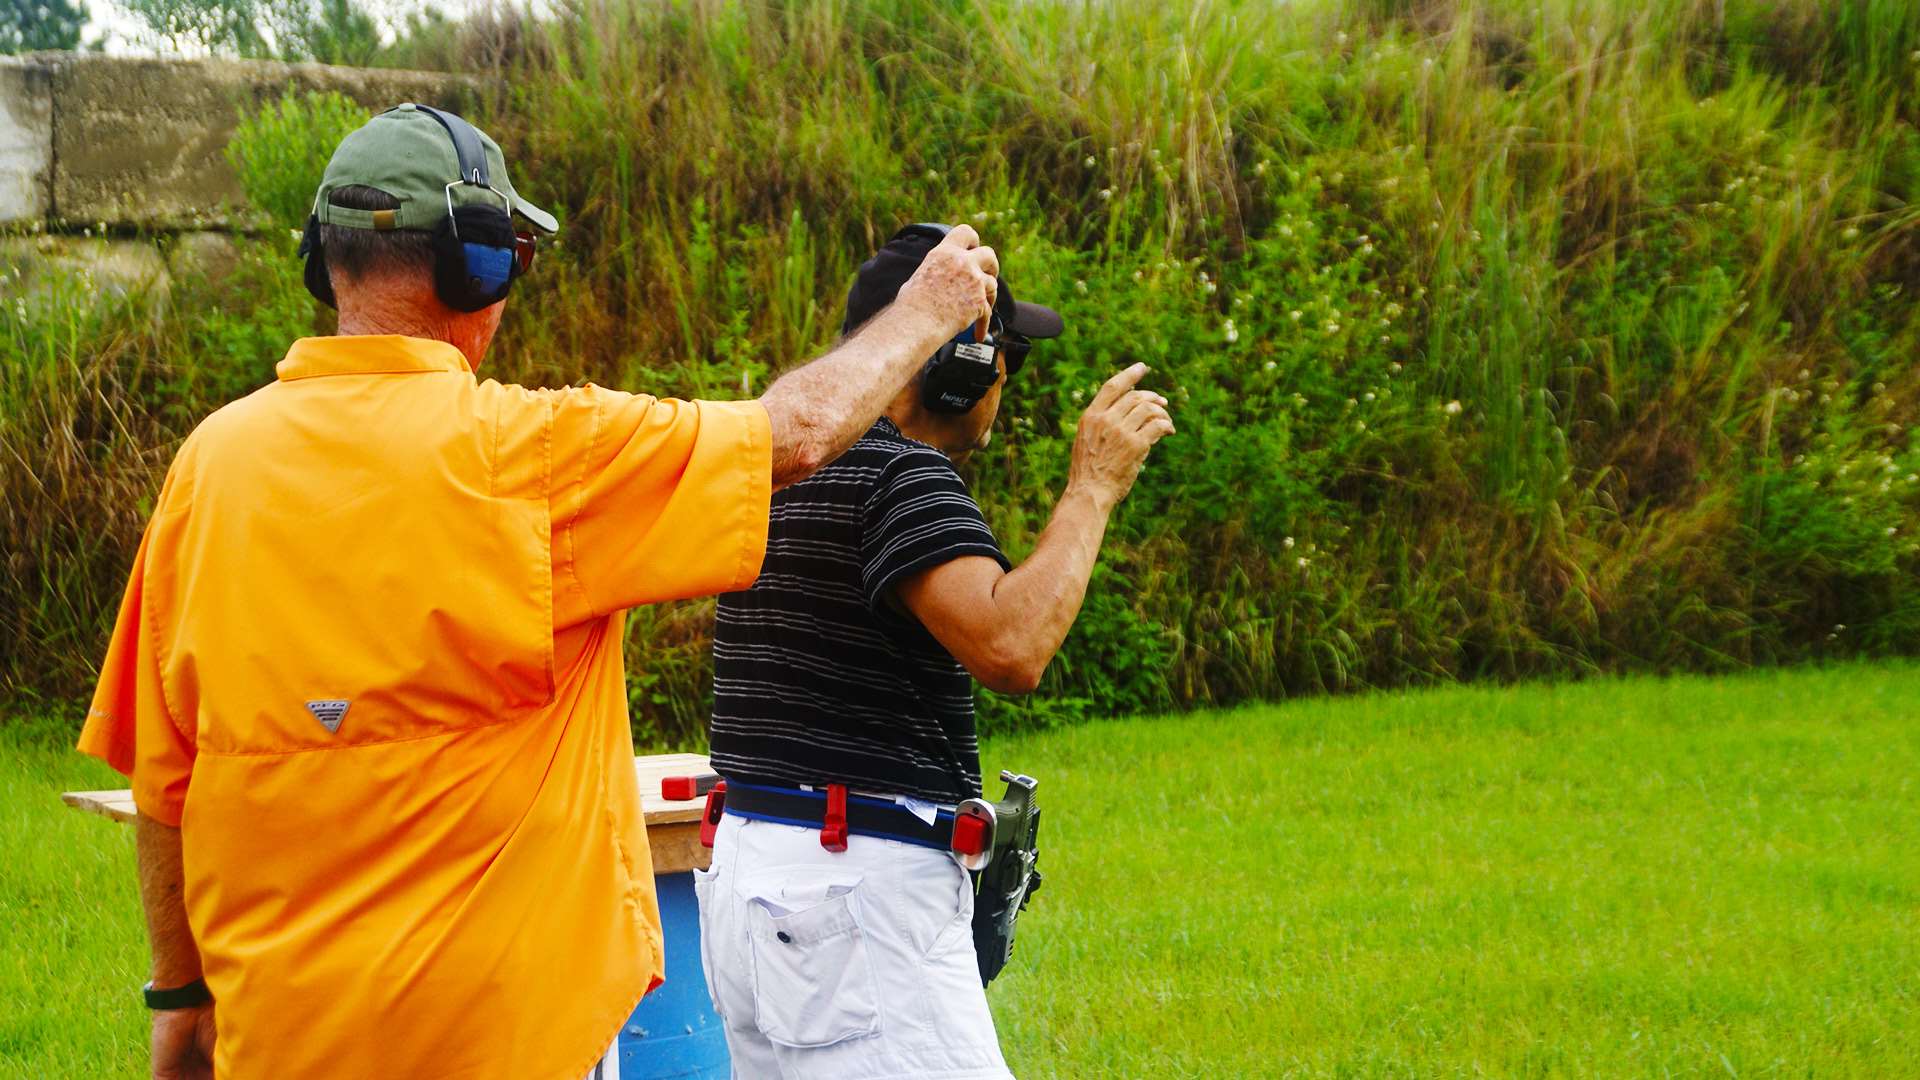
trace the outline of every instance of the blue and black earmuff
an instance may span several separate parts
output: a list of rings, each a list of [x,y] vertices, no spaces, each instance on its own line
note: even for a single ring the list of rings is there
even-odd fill
[[[449,215],[433,229],[434,277],[437,296],[449,307],[462,312],[476,312],[504,299],[524,267],[516,257],[516,238],[511,216],[511,199],[491,185],[487,159],[478,131],[454,113],[416,104],[412,108],[433,117],[447,131],[456,153],[459,176],[445,187]],[[321,241],[317,214],[310,216],[298,253],[306,259],[304,281],[310,293],[331,308],[337,306]],[[481,204],[454,206],[453,188],[463,185],[482,189],[500,198],[501,206]]]
[[[996,344],[991,334],[983,341],[974,341],[974,328],[970,326],[943,345],[926,363],[922,377],[922,404],[931,412],[952,415],[965,414],[981,402],[1000,378],[995,356]],[[903,227],[892,239],[919,235],[940,243],[951,231],[952,226],[939,223],[917,223]]]

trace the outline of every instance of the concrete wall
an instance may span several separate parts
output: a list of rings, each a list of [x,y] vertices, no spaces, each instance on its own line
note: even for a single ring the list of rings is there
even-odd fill
[[[483,88],[477,80],[456,75],[252,61],[144,59],[68,53],[44,53],[0,59],[0,224],[69,232],[103,225],[114,232],[231,229],[248,223],[243,196],[224,151],[241,115],[288,91],[336,91],[374,110],[409,100],[446,104],[457,111],[469,109]]]
[[[52,152],[51,69],[30,59],[0,56],[0,223],[43,220],[51,207]]]

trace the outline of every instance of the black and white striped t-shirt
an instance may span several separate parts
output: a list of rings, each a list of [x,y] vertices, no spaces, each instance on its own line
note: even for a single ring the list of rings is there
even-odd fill
[[[962,556],[985,556],[1009,566],[953,463],[938,450],[906,437],[884,418],[833,464],[773,496],[766,558],[755,586],[720,597],[714,645],[715,689],[710,752],[715,771],[731,779],[778,785],[842,783],[859,790],[951,802],[981,794],[970,675],[916,620],[888,602],[893,589],[903,578]]]

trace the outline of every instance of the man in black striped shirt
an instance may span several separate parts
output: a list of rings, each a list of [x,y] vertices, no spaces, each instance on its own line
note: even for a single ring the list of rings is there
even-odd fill
[[[736,1075],[1006,1077],[979,981],[970,933],[972,895],[956,860],[938,840],[953,803],[982,794],[972,681],[1009,694],[1032,691],[1078,613],[1109,514],[1129,490],[1152,444],[1173,430],[1164,397],[1134,388],[1147,369],[1138,363],[1110,379],[1079,422],[1068,484],[1031,557],[1017,569],[1006,559],[954,464],[987,444],[1007,375],[1017,372],[1033,339],[1058,336],[1062,320],[1048,308],[1016,302],[1003,280],[996,286],[994,350],[965,353],[988,364],[956,403],[933,366],[901,393],[865,436],[818,474],[773,495],[767,557],[755,586],[719,599],[710,758],[731,792],[709,872],[699,878],[710,987],[727,1029]],[[904,229],[858,270],[842,329],[850,334],[887,305],[942,236],[937,226]],[[860,830],[838,844],[820,826],[827,806],[851,790],[855,804],[898,807],[926,822],[935,842],[912,846],[912,827]],[[791,801],[823,791],[821,816],[736,810],[751,797]],[[831,925],[859,928],[858,950],[805,924]],[[812,1001],[805,1019],[783,1020],[783,1002]],[[919,1016],[914,1000],[937,1000],[936,1013]],[[961,363],[944,349],[939,364]]]

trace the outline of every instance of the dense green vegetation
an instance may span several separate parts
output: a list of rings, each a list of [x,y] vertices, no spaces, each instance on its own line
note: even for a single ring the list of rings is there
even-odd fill
[[[1457,688],[1114,722],[989,740],[987,764],[1021,768],[1042,778],[1044,887],[1023,919],[1016,959],[990,991],[1005,1052],[1019,1077],[1908,1076],[1920,1052],[1920,1004],[1911,978],[1920,965],[1920,857],[1910,826],[1920,808],[1920,738],[1909,705],[1920,693],[1920,668],[1908,662],[1706,679],[1604,679],[1573,687]],[[111,772],[68,751],[63,732],[0,729],[0,973],[0,1077],[143,1077],[145,1017],[134,994],[145,966],[129,829],[59,806],[57,790],[110,783]]]
[[[998,726],[1362,687],[1635,670],[1707,669],[1912,650],[1920,634],[1920,469],[1914,290],[1920,283],[1920,6],[1888,0],[1698,0],[1652,5],[1581,2],[1106,3],[898,0],[678,4],[604,0],[544,22],[496,18],[424,37],[405,57],[499,76],[481,119],[508,147],[521,188],[563,215],[563,238],[512,302],[490,373],[540,384],[580,380],[679,394],[739,396],[830,340],[851,267],[902,221],[970,220],[996,245],[1018,294],[1058,305],[1070,326],[1012,385],[993,448],[972,467],[977,490],[1011,554],[1028,550],[1060,485],[1079,403],[1112,368],[1146,358],[1180,423],[1117,519],[1084,616],[1038,696],[988,707]],[[268,377],[289,336],[327,325],[300,290],[285,229],[252,243],[234,277],[176,284],[164,314],[57,289],[0,310],[1,681],[57,697],[84,690],[148,503],[175,442],[206,412]],[[692,739],[704,714],[707,603],[636,612],[630,630],[637,721],[649,738]],[[341,104],[294,100],[255,119],[233,149],[261,204],[297,225]]]

